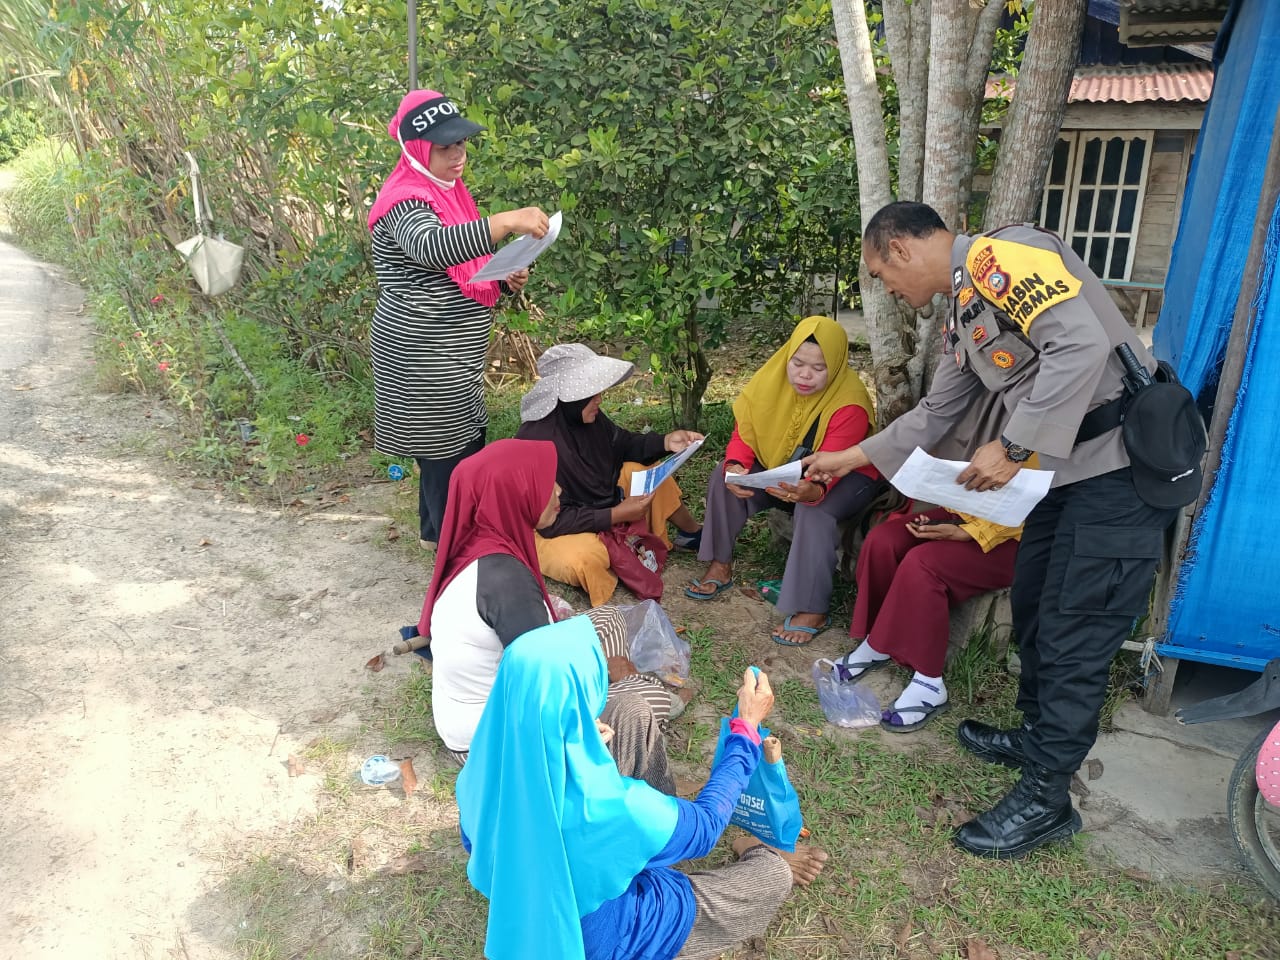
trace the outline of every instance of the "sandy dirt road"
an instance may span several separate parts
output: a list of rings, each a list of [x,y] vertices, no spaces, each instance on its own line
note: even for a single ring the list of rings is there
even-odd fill
[[[373,543],[385,539],[386,515],[361,497],[377,498],[386,487],[353,492],[351,503],[312,513],[252,509],[186,476],[164,459],[167,411],[143,399],[94,393],[90,322],[80,312],[80,292],[13,248],[0,244],[0,735],[0,958],[194,958],[230,956],[234,920],[215,891],[226,855],[309,815],[320,787],[317,776],[287,777],[286,758],[323,727],[353,723],[364,679],[362,664],[398,623],[414,619],[427,569]]]

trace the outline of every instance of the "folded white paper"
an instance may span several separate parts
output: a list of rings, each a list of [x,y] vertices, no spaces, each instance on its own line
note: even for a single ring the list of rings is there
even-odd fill
[[[967,489],[955,481],[959,474],[968,467],[968,463],[934,458],[917,447],[890,481],[892,485],[909,497],[982,518],[1004,526],[1015,527],[1021,525],[1034,506],[1048,493],[1054,475],[1053,471],[1023,468],[999,490],[981,492]]]
[[[776,487],[779,483],[784,482],[794,485],[798,484],[804,474],[801,460],[795,460],[773,469],[754,473],[735,474],[725,473],[725,482],[756,489],[764,489],[768,487]]]
[[[562,213],[558,211],[549,217],[549,231],[541,238],[535,238],[530,235],[524,235],[499,249],[487,263],[471,277],[473,282],[488,280],[501,280],[510,274],[526,268],[555,241],[561,228]]]

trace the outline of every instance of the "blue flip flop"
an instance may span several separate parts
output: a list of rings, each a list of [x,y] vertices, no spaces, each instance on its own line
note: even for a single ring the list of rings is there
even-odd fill
[[[732,579],[725,581],[709,578],[701,580],[694,579],[684,590],[685,597],[699,601],[708,601],[714,599],[726,590],[730,589],[733,585]],[[715,590],[711,593],[701,593],[691,588],[709,585],[715,585]]]
[[[811,639],[799,642],[788,640],[774,633],[769,634],[775,643],[785,646],[800,647],[809,645],[817,635],[824,631],[830,626],[831,620],[829,613],[821,625],[815,627],[792,624],[792,615],[788,615],[781,626],[784,631],[793,631],[808,634]]]

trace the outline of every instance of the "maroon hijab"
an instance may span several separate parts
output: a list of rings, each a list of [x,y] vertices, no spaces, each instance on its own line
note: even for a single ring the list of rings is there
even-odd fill
[[[431,616],[435,603],[452,579],[473,561],[485,555],[506,554],[515,557],[533,573],[549,610],[552,606],[539,568],[534,535],[535,526],[551,496],[556,479],[557,458],[555,445],[549,442],[506,439],[494,442],[458,464],[450,479],[447,504],[432,576],[417,629],[421,636],[429,636]]]

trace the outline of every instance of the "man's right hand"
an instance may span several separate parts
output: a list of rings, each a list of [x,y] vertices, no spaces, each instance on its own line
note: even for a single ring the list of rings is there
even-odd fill
[[[821,451],[804,458],[802,463],[805,468],[805,478],[828,484],[832,479],[845,476],[856,469],[869,465],[870,461],[863,452],[860,446],[856,445],[841,451]]]
[[[738,692],[738,714],[740,719],[752,726],[758,726],[768,715],[774,703],[774,695],[767,675],[763,671],[758,674],[748,667],[743,676],[743,683]]]
[[[635,521],[646,518],[654,493],[640,496],[629,496],[625,498],[617,505],[612,508],[611,519],[613,524]]]

